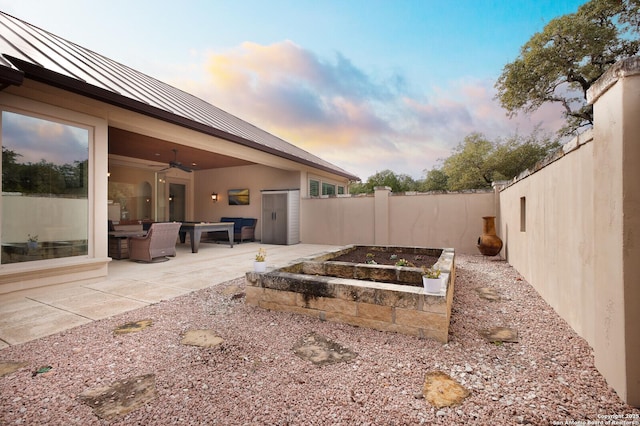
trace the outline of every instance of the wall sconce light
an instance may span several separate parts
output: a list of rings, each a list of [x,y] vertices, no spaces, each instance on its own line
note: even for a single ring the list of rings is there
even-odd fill
[[[218,194],[214,192],[211,193],[211,198],[213,202],[217,202],[218,200]]]
[[[174,197],[173,193],[172,195],[171,193],[169,196],[169,201],[172,202]]]

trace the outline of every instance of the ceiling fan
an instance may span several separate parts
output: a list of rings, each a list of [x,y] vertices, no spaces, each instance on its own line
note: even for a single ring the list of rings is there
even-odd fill
[[[191,168],[184,165],[180,162],[177,161],[177,149],[173,149],[174,155],[174,160],[169,162],[169,167],[162,170],[160,171],[164,171],[167,170],[171,168],[177,168],[185,172],[190,173],[193,171]]]

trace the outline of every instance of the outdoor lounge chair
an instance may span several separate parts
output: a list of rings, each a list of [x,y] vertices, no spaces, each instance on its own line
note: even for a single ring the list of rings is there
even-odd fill
[[[176,245],[179,232],[181,226],[181,222],[169,222],[165,223],[153,223],[150,227],[148,233],[144,236],[134,236],[129,238],[129,259],[150,262],[156,261],[167,260],[165,256],[176,256]]]

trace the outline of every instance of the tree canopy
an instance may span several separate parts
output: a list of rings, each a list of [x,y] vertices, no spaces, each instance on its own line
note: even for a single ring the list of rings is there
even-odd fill
[[[350,193],[354,194],[363,193],[373,193],[375,188],[375,187],[382,186],[390,187],[393,192],[404,192],[417,190],[417,184],[415,180],[408,175],[404,174],[397,174],[390,170],[387,169],[370,176],[365,183],[353,183],[350,188]]]
[[[350,194],[373,193],[376,186],[388,186],[395,192],[420,191],[452,191],[489,188],[494,181],[512,179],[523,171],[531,168],[538,162],[557,149],[561,145],[547,136],[541,136],[537,131],[528,136],[514,135],[504,140],[491,141],[479,133],[470,133],[454,150],[451,156],[443,160],[442,165],[425,172],[425,179],[416,181],[407,175],[397,174],[390,170],[379,172],[369,177],[365,183],[351,184]]]
[[[548,136],[540,136],[537,131],[527,137],[514,135],[504,140],[489,141],[482,134],[473,133],[465,137],[464,141],[455,148],[453,154],[443,161],[442,171],[447,177],[447,190],[457,190],[491,188],[491,184],[496,181],[512,179],[522,172],[531,168],[538,162],[560,147],[559,142],[551,140]]]
[[[519,111],[530,113],[547,103],[558,103],[562,106],[566,124],[560,131],[561,136],[575,133],[579,128],[593,124],[593,109],[586,101],[587,90],[612,65],[620,60],[637,54],[640,50],[640,17],[640,0],[592,0],[580,7],[576,13],[564,15],[549,22],[541,32],[535,34],[521,49],[519,57],[506,65],[496,83],[497,97],[510,116],[514,116]]]

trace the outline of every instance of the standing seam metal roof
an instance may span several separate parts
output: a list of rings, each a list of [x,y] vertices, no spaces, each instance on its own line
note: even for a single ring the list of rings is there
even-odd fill
[[[243,120],[183,91],[62,38],[0,11],[0,83],[18,85],[26,78],[35,80],[201,132],[272,154],[345,177],[351,180],[360,180],[356,176]]]

